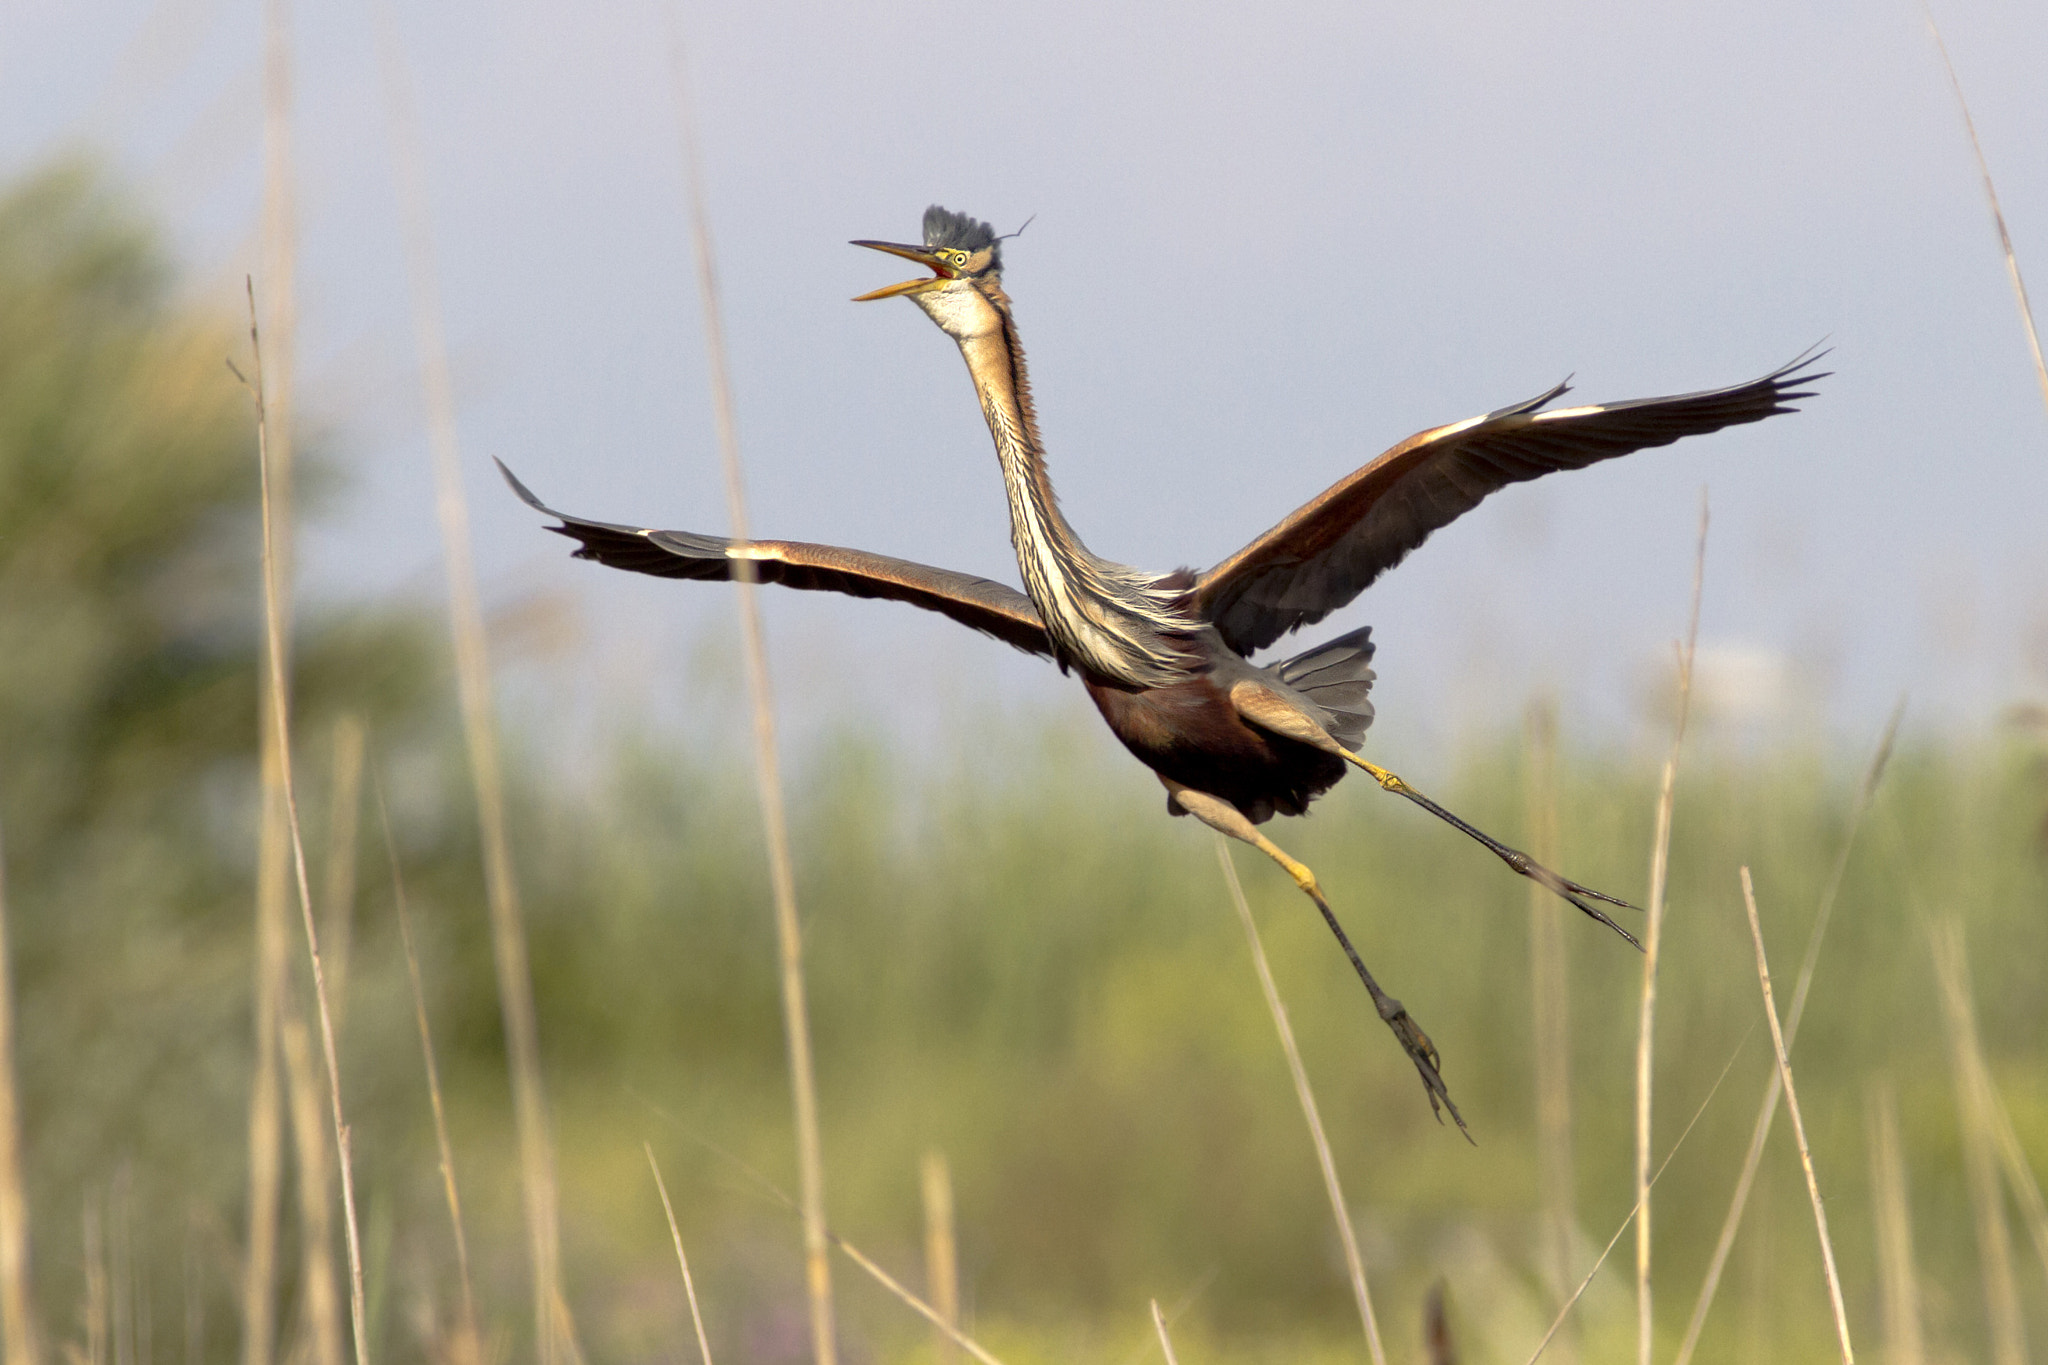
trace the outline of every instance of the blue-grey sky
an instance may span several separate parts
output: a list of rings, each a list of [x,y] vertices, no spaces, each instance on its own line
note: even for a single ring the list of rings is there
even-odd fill
[[[1976,731],[2013,700],[2048,693],[2048,424],[1956,106],[1915,3],[1753,0],[1664,8],[1607,0],[1415,6],[1078,3],[830,6],[761,0],[683,7],[756,533],[855,545],[1016,581],[997,469],[955,348],[907,302],[848,303],[900,273],[847,238],[912,236],[928,201],[1029,229],[1006,255],[1056,478],[1074,524],[1098,552],[1150,567],[1211,563],[1401,436],[1532,395],[1570,373],[1584,401],[1691,390],[1750,378],[1825,338],[1836,373],[1805,412],[1502,493],[1435,539],[1322,632],[1377,625],[1383,752],[1436,749],[1554,689],[1584,731],[1627,734],[1683,626],[1700,487],[1714,508],[1701,639],[1716,685],[1784,718],[1864,737],[1906,688],[1921,719]],[[488,471],[495,454],[556,505],[606,519],[723,530],[662,1],[407,5],[399,23],[419,106],[482,581],[494,604],[566,592],[581,623],[568,654],[522,666],[518,694],[596,721],[640,706],[740,719],[716,657],[731,633],[729,589],[643,581],[570,561]],[[440,581],[397,207],[370,5],[295,3],[303,410],[358,479],[308,541],[309,594],[438,593]],[[232,308],[253,255],[259,186],[259,9],[254,0],[13,0],[0,11],[0,167],[18,174],[68,146],[100,147],[169,225],[199,293]],[[1051,669],[907,608],[784,592],[766,597],[782,697],[796,717],[864,717],[913,735],[964,722],[994,694],[1007,710],[1087,706]],[[2033,2],[1939,5],[2022,259],[2048,294],[2048,16]]]

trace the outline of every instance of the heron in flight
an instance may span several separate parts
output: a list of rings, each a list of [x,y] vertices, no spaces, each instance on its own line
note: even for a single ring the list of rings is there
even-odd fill
[[[924,215],[922,243],[854,242],[916,263],[930,274],[861,295],[856,302],[907,296],[959,345],[996,445],[1025,593],[983,578],[850,549],[788,541],[735,541],[703,534],[597,522],[553,511],[504,470],[518,496],[562,524],[551,528],[580,542],[575,556],[658,577],[732,580],[745,564],[756,581],[919,605],[1076,673],[1113,733],[1166,787],[1169,812],[1194,818],[1269,855],[1313,902],[1419,1074],[1430,1099],[1464,1125],[1442,1079],[1436,1047],[1401,1004],[1376,983],[1330,906],[1313,872],[1259,830],[1274,814],[1298,815],[1353,767],[1478,841],[1520,875],[1533,879],[1634,944],[1635,939],[1595,904],[1629,904],[1567,879],[1474,827],[1356,752],[1373,717],[1370,628],[1359,629],[1280,661],[1254,664],[1249,657],[1344,606],[1426,539],[1501,487],[1788,411],[1818,374],[1807,355],[1748,384],[1678,396],[1548,410],[1568,387],[1563,382],[1531,400],[1411,436],[1335,484],[1206,572],[1151,573],[1093,554],[1065,520],[1050,482],[1010,299],[1001,285],[1001,241],[987,223],[933,205]]]

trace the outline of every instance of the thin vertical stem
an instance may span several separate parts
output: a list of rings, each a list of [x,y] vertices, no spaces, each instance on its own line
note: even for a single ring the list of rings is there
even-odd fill
[[[315,922],[311,889],[292,775],[280,568],[274,553],[276,522],[273,513],[267,410],[264,397],[264,371],[252,280],[249,284],[250,332],[254,370],[250,387],[256,408],[263,539],[263,578],[272,716],[275,720],[278,759],[290,834],[292,862],[313,982],[340,1173],[351,1284],[351,1308],[357,1365],[367,1365],[367,1340],[360,1239],[347,1126],[343,1112],[334,1029]]]
[[[1317,1156],[1347,1266],[1348,1274],[1374,1365],[1386,1365],[1386,1357],[1358,1243],[1329,1144],[1284,1004],[1281,1000],[1224,836],[1216,835],[1217,854],[1241,924],[1246,933],[1258,979],[1277,1032]]]
[[[837,1341],[831,1282],[821,1135],[793,867],[777,747],[774,704],[751,561],[736,556],[734,578],[752,708],[760,811],[767,843],[799,1164],[799,1189],[814,1362],[818,1365],[837,1365]],[[674,82],[715,421],[733,540],[744,544],[749,533],[710,224],[678,18],[672,48]]]
[[[1775,1003],[1750,870],[1746,865],[1740,869],[1740,878],[1764,1004],[1774,1046],[1774,1053],[1812,1207],[1843,1365],[1853,1365],[1854,1360],[1843,1297],[1825,1210],[1796,1092],[1787,1044]]]
[[[1818,955],[1861,826],[1888,765],[1908,700],[1902,695],[1890,716],[1857,791],[1844,839],[1821,899],[1809,937],[1785,1023],[1788,1052],[1797,1037],[1817,965]],[[1779,1074],[1773,1069],[1765,1090],[1742,1167],[1721,1230],[1674,1365],[1689,1365],[1730,1255],[1757,1175],[1782,1092]]]
[[[537,1020],[519,890],[510,853],[503,778],[494,715],[487,644],[476,582],[461,464],[451,374],[435,265],[422,149],[395,25],[387,0],[378,0],[375,9],[404,228],[422,387],[427,415],[462,720],[476,800],[498,988],[507,1041],[532,1276],[537,1355],[542,1365],[552,1365],[564,1346],[574,1347],[561,1286],[558,1193],[540,1061]]]
[[[1150,1300],[1150,1314],[1167,1365],[1178,1365],[1177,1358],[1168,1331],[1166,1321],[1156,1298]]]
[[[29,1289],[30,1231],[21,1146],[21,1130],[14,1043],[15,1021],[10,952],[4,842],[0,842],[0,1354],[6,1365],[35,1365],[41,1356]]]
[[[925,1152],[920,1169],[921,1200],[924,1213],[927,1290],[935,1307],[949,1326],[958,1329],[960,1309],[955,1207],[949,1165],[942,1151],[935,1149]],[[954,1365],[958,1349],[944,1332],[935,1333],[934,1346],[935,1365]]]
[[[1679,657],[1677,712],[1670,752],[1662,773],[1652,854],[1643,965],[1636,1072],[1635,1187],[1639,1209],[1636,1220],[1636,1271],[1639,1365],[1650,1365],[1653,1345],[1651,1165],[1654,1026],[1662,927],[1665,913],[1676,772],[1688,721],[1703,583],[1709,516],[1707,494],[1703,488],[1687,635]]]
[[[957,1328],[948,1325],[934,1307],[911,1292],[863,1252],[840,1236],[827,1230],[828,1243],[836,1247],[887,1291],[911,1308],[983,1365],[1003,1365],[994,1355]]]
[[[1895,1091],[1888,1080],[1874,1088],[1868,1096],[1867,1113],[1882,1315],[1885,1331],[1887,1365],[1926,1365],[1920,1291],[1912,1244],[1911,1215]]]
[[[331,1181],[321,1106],[319,1066],[315,1059],[306,1023],[290,990],[281,1004],[280,1035],[291,1130],[295,1144],[301,1249],[299,1270],[301,1331],[311,1344],[310,1356],[315,1365],[342,1365],[343,1354],[341,1314],[332,1244],[332,1219],[328,1204]]]
[[[1948,1033],[1961,1134],[1964,1171],[1974,1210],[1994,1365],[2026,1365],[2024,1318],[2019,1298],[1997,1166],[1994,1124],[1989,1115],[1991,1085],[1975,1020],[1961,925],[1953,919],[1929,931]]]
[[[475,1306],[469,1254],[442,1091],[427,1012],[422,977],[405,888],[382,788],[380,783],[375,789],[377,811],[390,869],[395,904],[405,954],[435,1132],[444,1196],[450,1217],[460,1282],[464,1362],[482,1360],[482,1346]]]
[[[1639,1197],[1577,1286],[1560,1307],[1552,1323],[1529,1357],[1528,1365],[1535,1365],[1561,1330],[1572,1310],[1588,1288],[1624,1234],[1644,1207],[1643,1199]],[[1747,1039],[1746,1033],[1725,1064],[1715,1083],[1651,1177],[1650,1183],[1653,1188],[1703,1116],[1727,1076]]]
[[[1922,11],[1962,115],[1996,230],[2010,282],[2022,319],[2044,404],[2048,404],[2048,367],[2012,242],[1983,149],[1957,74],[1927,0],[1922,0]]]
[[[110,1315],[107,1254],[103,1229],[101,1202],[98,1192],[89,1190],[85,1197],[83,1211],[84,1302],[82,1312],[86,1336],[86,1359],[90,1365],[107,1365]]]
[[[655,1181],[678,1261],[700,1353],[701,1365],[712,1365],[712,1359],[702,1315],[691,1272],[668,1192],[650,1143],[642,1143]]]
[[[323,934],[334,992],[333,1006],[338,1030],[345,1030],[348,1004],[347,973],[351,950],[357,868],[359,823],[366,728],[362,716],[351,712],[336,718],[332,736],[333,763],[324,884],[321,902],[324,922]]]
[[[1530,884],[1530,971],[1533,1033],[1532,1040],[1539,1179],[1543,1206],[1540,1261],[1553,1303],[1561,1303],[1570,1286],[1571,1250],[1575,1225],[1575,1179],[1571,1135],[1569,990],[1560,901],[1533,880]],[[1557,803],[1557,720],[1555,704],[1547,698],[1530,706],[1525,726],[1527,825],[1532,855],[1546,867],[1559,867]]]
[[[268,1365],[274,1348],[276,1263],[283,1162],[284,1106],[279,1031],[288,974],[288,839],[280,757],[276,751],[277,720],[270,710],[277,689],[266,682],[259,699],[260,795],[253,998],[254,1052],[249,1125],[248,1241],[242,1287],[242,1365]],[[274,345],[266,402],[276,419],[271,437],[269,498],[277,502],[272,550],[284,583],[292,582],[291,505],[295,363],[295,204],[291,138],[292,93],[289,7],[286,0],[265,0],[263,7],[263,195],[260,226],[260,259],[265,282],[266,326]]]

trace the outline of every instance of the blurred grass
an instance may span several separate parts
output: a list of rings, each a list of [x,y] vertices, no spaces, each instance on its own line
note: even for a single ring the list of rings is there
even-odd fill
[[[855,718],[803,760],[793,807],[834,1227],[920,1286],[920,1157],[943,1150],[956,1187],[964,1322],[1007,1362],[1138,1359],[1157,1350],[1145,1303],[1190,1304],[1172,1327],[1183,1360],[1357,1360],[1363,1349],[1310,1148],[1204,829],[1166,818],[1158,785],[1107,742],[1079,707],[979,731],[912,764]],[[0,818],[7,830],[36,1295],[50,1337],[82,1342],[88,1204],[132,1252],[110,1309],[163,1358],[220,1358],[232,1347],[246,1098],[256,735],[255,460],[240,397],[223,366],[233,323],[180,303],[144,225],[81,166],[65,166],[0,200]],[[594,1359],[689,1358],[687,1314],[641,1142],[661,1155],[719,1359],[772,1363],[806,1358],[796,1220],[749,1172],[795,1187],[764,858],[744,756],[649,730],[618,733],[594,780],[567,784],[532,754],[511,764],[514,827],[560,1156],[569,1291]],[[1321,924],[1276,870],[1245,859],[1247,885],[1330,1129],[1394,1358],[1417,1359],[1425,1292],[1441,1276],[1466,1361],[1523,1360],[1552,1314],[1540,1267],[1526,887],[1456,833],[1355,782],[1275,833],[1315,868],[1374,970],[1435,1037],[1479,1147],[1440,1127]],[[2047,759],[2025,734],[1985,732],[1903,745],[1852,858],[1795,1059],[1859,1341],[1873,1347],[1881,1315],[1864,1097],[1877,1077],[1895,1085],[1933,1358],[1981,1358],[1986,1342],[1957,1118],[1922,917],[1961,918],[1990,1066],[2028,1154],[2048,1153]],[[1732,1077],[1658,1188],[1659,1346],[1676,1347],[1770,1069],[1735,869],[1752,865],[1773,961],[1796,962],[1846,824],[1864,754],[1723,745],[1703,726],[1680,773],[1659,1026],[1659,1149],[1671,1141],[1738,1048]],[[308,830],[328,830],[332,716],[365,712],[372,770],[389,790],[446,1082],[488,1336],[521,1354],[526,1307],[515,1147],[479,865],[447,670],[412,608],[382,604],[301,623],[297,687]],[[375,1359],[431,1359],[455,1326],[455,1270],[383,849],[361,848],[342,1068],[364,1197]],[[1609,933],[1568,922],[1579,1273],[1628,1210],[1637,957]],[[1812,1222],[1782,1122],[1701,1349],[1702,1360],[1812,1360],[1832,1350]],[[1559,867],[1587,883],[1640,898],[1647,867],[1657,759],[1565,738],[1558,761]],[[1519,740],[1479,737],[1448,773],[1410,775],[1480,826],[1517,841],[1531,829]],[[930,1358],[928,1329],[859,1277],[840,1279],[850,1360]],[[1578,1309],[1580,1359],[1632,1355],[1630,1291],[1610,1269]],[[2036,1341],[2048,1324],[2039,1266],[2023,1262],[2021,1288]],[[300,1327],[291,1265],[284,1266],[286,1339]]]

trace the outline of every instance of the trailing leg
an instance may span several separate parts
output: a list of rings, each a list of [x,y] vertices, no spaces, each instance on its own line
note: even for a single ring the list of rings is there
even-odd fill
[[[1417,791],[1397,775],[1348,751],[1343,751],[1346,759],[1366,771],[1383,789],[1406,798],[1482,844],[1515,872],[1536,882],[1557,894],[1591,918],[1607,926],[1640,950],[1640,941],[1605,913],[1580,897],[1584,897],[1631,909],[1639,909],[1629,902],[1562,877],[1526,854],[1495,839]]]
[[[1364,759],[1338,743],[1321,724],[1285,696],[1251,679],[1233,685],[1230,699],[1242,717],[1263,729],[1340,757],[1366,771],[1385,790],[1403,796],[1485,846],[1516,873],[1539,883],[1641,949],[1639,941],[1602,911],[1587,903],[1585,897],[1630,909],[1639,908],[1626,901],[1564,878],[1527,855],[1491,837],[1414,789],[1396,774]]]
[[[1438,1119],[1446,1108],[1469,1140],[1469,1132],[1439,1073],[1440,1060],[1434,1044],[1409,1015],[1400,1002],[1384,992],[1372,976],[1323,895],[1312,871],[1264,836],[1234,805],[1210,794],[1201,792],[1161,777],[1173,804],[1221,833],[1250,844],[1277,862],[1316,906],[1371,996],[1379,1016],[1390,1027],[1419,1073]]]

